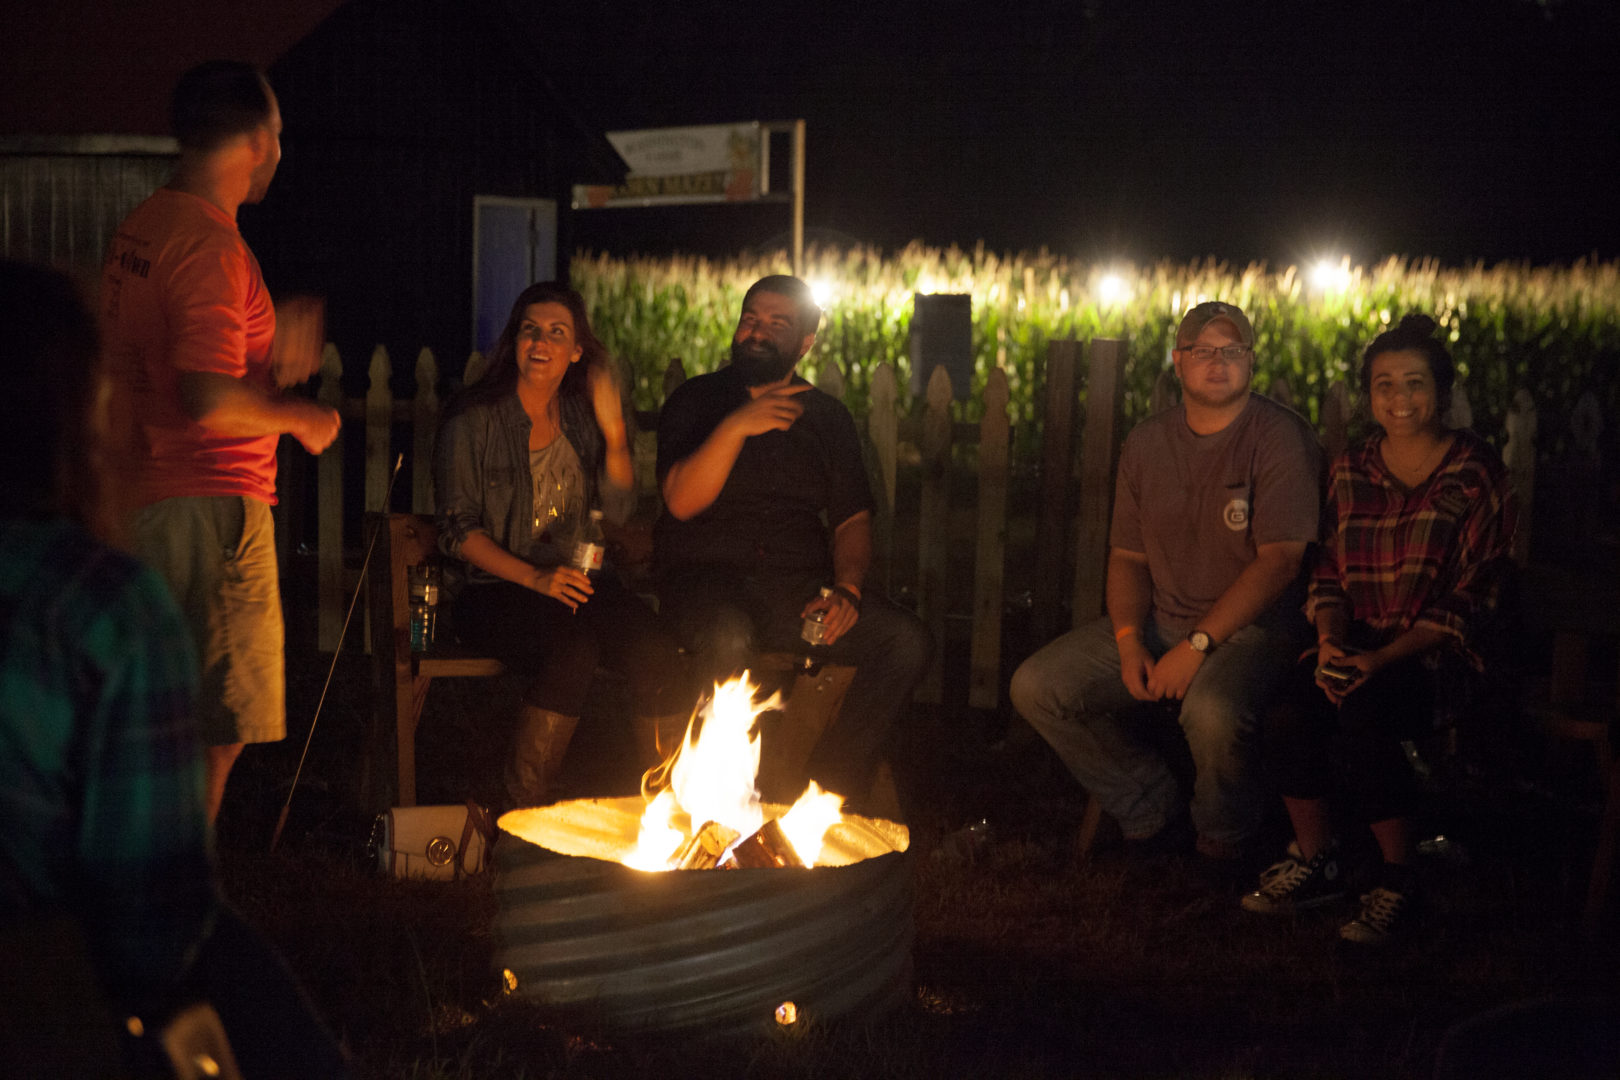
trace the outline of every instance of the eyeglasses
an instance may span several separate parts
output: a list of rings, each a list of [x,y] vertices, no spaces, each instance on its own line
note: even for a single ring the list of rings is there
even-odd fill
[[[1251,347],[1243,345],[1231,345],[1219,348],[1208,346],[1185,347],[1179,350],[1198,362],[1209,362],[1218,356],[1225,361],[1234,363],[1241,362],[1251,353]]]

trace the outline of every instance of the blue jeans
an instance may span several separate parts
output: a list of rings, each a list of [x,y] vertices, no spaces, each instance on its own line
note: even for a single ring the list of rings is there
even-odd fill
[[[1078,781],[1117,819],[1127,839],[1151,837],[1177,815],[1179,796],[1176,780],[1167,762],[1144,739],[1144,717],[1122,681],[1120,659],[1110,620],[1105,617],[1052,641],[1023,663],[1013,677],[1009,694],[1016,709],[1045,738]],[[1309,625],[1291,612],[1288,619],[1254,622],[1214,648],[1193,678],[1178,716],[1196,767],[1190,813],[1198,835],[1223,845],[1240,845],[1254,835],[1264,807],[1257,784],[1257,743],[1261,711],[1309,639]],[[1186,635],[1163,633],[1150,622],[1140,630],[1143,642],[1157,658]]]

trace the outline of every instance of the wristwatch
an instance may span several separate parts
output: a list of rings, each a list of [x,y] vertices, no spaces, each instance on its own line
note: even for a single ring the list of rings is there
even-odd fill
[[[1187,641],[1190,647],[1196,652],[1206,655],[1211,652],[1214,644],[1209,634],[1201,630],[1195,630],[1189,634]]]

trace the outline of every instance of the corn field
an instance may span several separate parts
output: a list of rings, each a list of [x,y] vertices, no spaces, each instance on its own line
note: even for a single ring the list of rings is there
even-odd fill
[[[1300,410],[1316,423],[1322,394],[1339,377],[1353,385],[1360,351],[1371,338],[1410,311],[1429,312],[1448,334],[1480,433],[1497,441],[1515,389],[1529,387],[1542,417],[1541,451],[1557,456],[1567,449],[1566,421],[1583,392],[1595,393],[1601,416],[1620,416],[1620,263],[1580,261],[1568,266],[1533,267],[1517,264],[1447,268],[1430,261],[1393,258],[1372,266],[1338,265],[1321,281],[1291,265],[1278,273],[1259,263],[1240,269],[1218,261],[1143,266],[1091,264],[1043,252],[1012,256],[914,244],[891,256],[870,248],[808,250],[805,273],[826,310],[816,345],[799,370],[814,382],[822,365],[837,364],[846,378],[846,401],[858,415],[864,414],[871,370],[885,359],[909,376],[908,337],[913,293],[964,293],[972,296],[974,384],[959,419],[976,421],[985,373],[997,363],[1007,371],[1017,443],[1026,453],[1036,445],[1034,427],[1047,341],[1064,338],[1123,337],[1131,343],[1125,406],[1129,424],[1147,416],[1155,379],[1167,365],[1174,324],[1189,306],[1210,298],[1241,305],[1257,328],[1255,387],[1262,392],[1286,378]],[[690,374],[712,370],[724,361],[744,291],[757,277],[790,270],[786,253],[729,259],[616,257],[579,252],[572,262],[573,281],[584,295],[597,333],[631,371],[637,408],[658,406],[664,368],[671,357],[682,357]]]

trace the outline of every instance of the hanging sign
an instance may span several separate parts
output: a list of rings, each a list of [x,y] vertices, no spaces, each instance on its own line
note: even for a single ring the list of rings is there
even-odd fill
[[[616,186],[577,185],[573,188],[573,209],[754,201],[761,197],[762,126],[758,121],[734,124],[608,132],[606,137],[631,170],[623,183]]]

